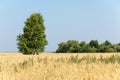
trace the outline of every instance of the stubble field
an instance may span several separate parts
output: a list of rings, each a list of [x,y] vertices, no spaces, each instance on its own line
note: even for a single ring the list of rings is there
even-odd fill
[[[0,53],[0,80],[120,80],[120,54],[118,53],[100,53],[74,54],[62,54],[58,53],[58,54],[51,53],[45,54],[47,53],[43,53],[39,55],[23,55],[20,53]]]

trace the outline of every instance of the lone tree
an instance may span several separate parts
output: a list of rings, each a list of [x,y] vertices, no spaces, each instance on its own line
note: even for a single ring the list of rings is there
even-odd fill
[[[23,53],[24,54],[38,54],[44,51],[45,47],[47,44],[46,36],[45,34],[45,30],[44,21],[42,15],[38,13],[36,13],[32,14],[29,18],[28,17],[25,23],[25,25],[23,29],[23,34],[21,34],[18,36],[17,37],[17,43],[19,51]]]

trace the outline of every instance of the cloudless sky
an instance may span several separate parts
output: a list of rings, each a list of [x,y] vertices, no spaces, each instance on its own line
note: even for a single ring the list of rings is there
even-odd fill
[[[119,43],[120,41],[120,0],[1,0],[0,3],[0,52],[16,52],[18,51],[16,43],[16,39],[18,35],[22,33],[22,30],[24,26],[24,23],[29,16],[33,13],[41,13],[43,16],[45,22],[44,22],[46,29],[46,33],[48,42],[48,46],[46,46],[46,50],[44,51],[54,51],[57,49],[57,45],[61,42],[63,42],[69,40],[73,40],[84,41],[88,42],[91,40],[98,40],[99,42],[103,42],[106,40],[108,40],[113,43]]]

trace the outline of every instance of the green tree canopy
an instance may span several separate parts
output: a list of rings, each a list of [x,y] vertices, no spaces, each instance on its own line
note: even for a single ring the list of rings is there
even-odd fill
[[[25,23],[25,25],[23,29],[23,34],[19,34],[21,35],[17,36],[17,39],[18,43],[17,43],[19,51],[23,53],[24,54],[36,54],[40,53],[44,51],[45,47],[47,44],[46,36],[45,34],[45,30],[44,21],[42,15],[38,13],[36,13],[32,14],[29,18],[28,17]]]
[[[66,53],[68,51],[67,44],[63,42],[62,41],[59,45],[58,43],[58,50],[57,48],[56,52]]]
[[[102,44],[109,46],[113,45],[107,40]]]
[[[68,53],[75,52],[79,52],[79,42],[75,40],[68,40],[67,42],[63,42],[59,44],[58,45],[58,49],[55,51],[58,52],[65,53],[70,52]]]
[[[90,46],[96,48],[100,45],[99,44],[97,40],[91,40],[89,43]]]
[[[84,41],[79,42],[75,40],[68,40],[67,42],[63,42],[58,45],[59,46],[56,52],[61,53],[61,52],[64,53],[89,53],[102,52],[102,53],[109,52],[120,52],[120,44],[113,44],[115,45],[111,44],[107,39],[104,43],[99,44],[97,40],[92,40],[88,43],[87,43]]]

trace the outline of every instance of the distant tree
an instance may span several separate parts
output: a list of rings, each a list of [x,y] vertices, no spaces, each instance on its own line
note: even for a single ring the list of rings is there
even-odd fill
[[[114,44],[113,47],[114,51],[116,52],[120,52],[120,44]]]
[[[77,52],[78,54],[79,50],[79,42],[75,40],[68,40],[67,42],[63,42],[59,44],[58,45],[58,49],[56,51],[57,53],[61,52],[59,53],[65,53],[69,52],[70,53],[74,53],[75,52],[76,53]]]
[[[80,48],[79,52],[82,53],[87,51],[87,43],[85,41],[81,41],[79,44]]]
[[[82,47],[86,46],[86,42],[84,41],[82,41],[78,44]]]
[[[112,45],[107,39],[103,44],[107,46],[112,46]]]
[[[98,41],[96,40],[91,40],[88,44],[88,52],[95,53],[96,52],[99,45]]]
[[[18,43],[17,43],[19,51],[23,53],[24,54],[36,54],[40,53],[44,51],[45,47],[47,44],[46,36],[45,34],[45,30],[44,21],[42,15],[38,13],[36,13],[32,14],[29,18],[28,17],[25,23],[25,25],[23,29],[23,34],[19,34],[21,35],[17,36],[17,39]]]
[[[67,53],[68,49],[67,44],[64,42],[60,42],[62,43],[58,44],[58,49],[55,51],[58,53]]]
[[[89,43],[90,47],[92,47],[96,48],[100,45],[99,44],[97,40],[91,40]]]
[[[100,45],[99,46],[99,47],[97,51],[98,52],[114,52],[115,50],[114,51],[113,46],[107,39],[105,42]]]
[[[101,43],[97,49],[97,52],[103,52],[101,53],[106,52],[105,45],[102,44]]]
[[[69,51],[67,52],[75,53],[79,53],[80,48],[79,43],[78,41],[74,40],[70,41],[67,43],[72,43],[69,48]]]
[[[115,52],[114,48],[110,47],[105,51],[109,53]]]

